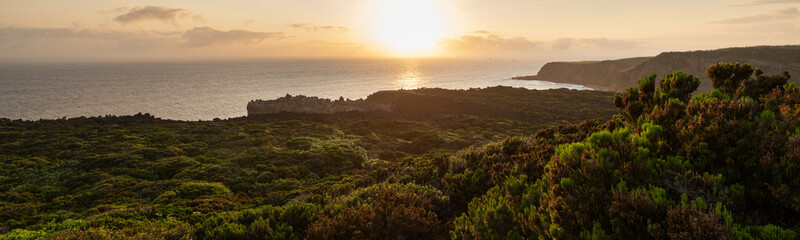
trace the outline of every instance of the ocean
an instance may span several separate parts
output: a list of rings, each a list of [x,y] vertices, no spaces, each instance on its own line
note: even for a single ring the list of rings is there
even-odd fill
[[[341,97],[353,99],[364,98],[377,91],[437,87],[451,89],[481,88],[500,85],[533,89],[547,89],[560,88],[585,89],[581,86],[540,81],[510,80],[513,76],[534,75],[544,63],[531,61],[491,60],[397,59],[393,60],[229,60],[136,62],[0,62],[0,118],[32,120],[87,116],[126,115],[149,113],[159,118],[179,120],[206,120],[245,116],[247,102],[258,99],[274,99],[287,94],[313,96],[335,99]]]

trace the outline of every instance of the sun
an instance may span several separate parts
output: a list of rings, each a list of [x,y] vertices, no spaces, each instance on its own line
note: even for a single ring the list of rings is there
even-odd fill
[[[377,11],[376,22],[376,32],[380,41],[392,54],[400,56],[416,56],[429,55],[436,45],[438,41],[443,35],[443,15],[440,6],[433,0],[384,0]]]

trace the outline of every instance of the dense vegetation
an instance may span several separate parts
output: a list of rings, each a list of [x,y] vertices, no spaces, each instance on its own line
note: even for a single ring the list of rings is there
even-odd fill
[[[598,117],[609,117],[617,112],[611,102],[615,93],[598,91],[582,91],[566,89],[533,90],[500,86],[486,88],[474,88],[463,90],[455,90],[436,88],[426,88],[410,90],[379,91],[362,100],[354,101],[363,106],[376,105],[386,106],[390,111],[353,111],[321,115],[317,114],[270,114],[262,115],[258,110],[258,103],[253,103],[255,112],[248,110],[248,117],[256,119],[308,119],[329,122],[338,120],[351,121],[355,119],[398,119],[416,121],[431,121],[436,122],[449,121],[447,118],[453,115],[461,115],[517,121],[538,125],[556,126],[562,123],[577,122]],[[279,102],[290,102],[293,108],[326,108],[326,103],[331,104],[329,99],[311,101],[297,100],[292,103],[291,98]],[[293,99],[304,99],[302,96]]]
[[[800,226],[800,89],[788,82],[788,73],[771,76],[747,64],[719,63],[708,68],[706,75],[717,89],[692,96],[701,82],[697,77],[677,71],[658,81],[655,74],[639,80],[639,85],[613,97],[619,113],[613,117],[543,128],[523,122],[461,115],[430,121],[375,119],[325,122],[240,119],[209,122],[179,122],[159,120],[148,115],[34,121],[0,120],[0,231],[2,239],[121,239],[543,239],[796,239]]]
[[[16,230],[5,237],[21,233],[51,235],[56,232],[67,238],[85,238],[85,234],[111,237],[143,235],[142,239],[159,235],[196,235],[202,238],[228,234],[218,232],[231,224],[215,223],[213,219],[228,221],[244,211],[267,211],[263,217],[272,223],[267,227],[285,235],[286,228],[295,229],[288,236],[304,236],[308,223],[319,220],[324,206],[339,206],[332,204],[357,190],[385,182],[390,176],[392,165],[410,156],[445,153],[509,136],[522,135],[535,130],[534,126],[525,123],[463,116],[439,123],[430,123],[380,119],[327,124],[308,121],[259,122],[247,119],[207,122],[179,122],[162,120],[144,114],[135,116],[26,121],[0,121],[0,221],[3,233],[16,228],[39,230],[34,232]],[[271,219],[274,211],[301,211],[280,219]],[[389,185],[438,193],[431,187],[418,187],[413,185]],[[304,224],[283,226],[304,216],[309,218]],[[347,204],[359,203],[362,199],[353,198]]]

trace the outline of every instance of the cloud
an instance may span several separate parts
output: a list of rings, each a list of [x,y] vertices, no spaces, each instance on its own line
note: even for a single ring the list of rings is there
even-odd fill
[[[194,14],[189,10],[178,8],[171,8],[160,6],[145,6],[143,7],[137,7],[130,9],[124,14],[116,16],[113,20],[124,24],[138,23],[139,22],[154,20],[178,26],[177,18],[190,18],[203,21],[202,15]]]
[[[255,44],[267,39],[281,39],[286,37],[283,33],[275,32],[257,32],[242,30],[219,31],[209,27],[196,28],[185,31],[164,32],[152,31],[140,31],[126,32],[92,29],[46,28],[22,28],[6,27],[0,29],[0,48],[17,49],[28,47],[35,47],[60,41],[69,41],[74,40],[86,43],[102,44],[104,46],[111,46],[122,49],[143,49],[167,46],[203,47],[215,45],[236,44]]]
[[[732,5],[731,6],[737,7],[741,7],[758,6],[763,5],[784,4],[800,4],[800,0],[757,0],[753,1],[749,1],[749,2]]]
[[[491,50],[495,51],[499,50],[504,51],[518,51],[534,49],[542,46],[541,42],[535,42],[522,38],[505,38],[487,31],[477,31],[455,38],[443,40],[443,43],[446,49],[450,51],[480,51]]]
[[[3,36],[0,39],[23,38],[48,37],[52,37],[56,38],[75,35],[70,29],[64,28],[24,28],[6,27],[1,29],[0,30],[0,36]]]
[[[800,11],[795,7],[791,7],[778,10],[765,14],[743,17],[726,19],[712,22],[710,23],[727,24],[747,24],[764,22],[769,21],[792,20],[797,20],[800,16]]]
[[[98,44],[120,48],[134,48],[141,49],[159,46],[170,45],[174,45],[182,32],[168,32],[146,31],[124,32],[95,29],[44,28],[31,28],[5,27],[0,29],[0,48],[11,49],[22,49],[27,47],[34,48],[40,48],[44,46],[51,47],[56,47],[62,45],[57,43],[71,42],[72,43],[79,42],[83,44]]]
[[[120,14],[128,11],[130,9],[125,7],[124,7],[121,7],[112,9],[100,10],[96,11],[101,14]]]
[[[292,57],[312,56],[325,57],[360,57],[375,56],[378,52],[365,43],[340,42],[315,42],[277,41],[277,39],[292,38],[282,33],[276,33],[239,30],[219,30],[208,27],[176,31],[115,30],[104,28],[34,28],[10,26],[0,23],[0,58],[52,58],[56,57],[79,58],[151,58],[194,57]]]
[[[18,44],[37,40],[46,39],[82,38],[100,39],[107,40],[112,40],[121,39],[130,36],[130,34],[112,31],[86,30],[75,30],[67,28],[24,28],[9,27],[5,28],[0,28],[0,44],[9,44],[13,43]]]
[[[636,47],[640,44],[637,42],[625,40],[613,40],[605,38],[586,38],[582,39],[568,38],[560,38],[555,40],[550,43],[551,48],[557,50],[582,49],[623,49]]]
[[[244,25],[250,25],[255,23],[257,21],[254,19],[248,19],[244,21]]]
[[[34,41],[41,39],[53,39],[73,37],[77,36],[70,29],[64,28],[22,28],[6,27],[1,29],[0,30],[0,47],[3,47],[13,49],[21,48],[29,45]]]
[[[521,52],[534,49],[545,50],[543,49],[561,50],[584,49],[628,49],[638,47],[641,43],[627,40],[615,40],[604,38],[585,38],[581,39],[571,38],[561,38],[547,42],[532,41],[522,37],[506,38],[487,31],[474,31],[456,38],[450,39],[443,41],[446,50],[453,51],[498,51]]]
[[[339,33],[344,33],[349,31],[348,27],[331,25],[322,26],[316,25],[312,23],[296,23],[294,24],[289,24],[290,27],[296,28],[303,29],[310,32],[317,31],[333,31]]]
[[[236,30],[222,31],[207,27],[199,27],[185,32],[182,37],[185,41],[185,45],[192,47],[203,47],[222,44],[253,44],[258,43],[266,39],[282,39],[288,37],[280,32],[255,32],[243,30]]]

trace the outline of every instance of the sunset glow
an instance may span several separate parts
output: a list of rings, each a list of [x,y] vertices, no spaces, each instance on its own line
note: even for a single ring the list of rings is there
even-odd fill
[[[358,0],[252,1],[232,0],[223,4],[213,1],[176,0],[167,2],[82,0],[72,1],[30,0],[0,0],[0,58],[186,59],[201,58],[376,58],[443,57],[479,59],[492,58],[549,60],[605,59],[653,55],[666,51],[709,49],[742,46],[797,44],[800,37],[800,2],[763,0],[651,2],[624,0],[611,2],[586,0],[564,1],[519,1],[503,2],[480,0]],[[673,16],[674,11],[689,14],[691,18]]]
[[[382,44],[393,54],[401,56],[410,56],[429,55],[431,50],[435,47],[437,42],[443,36],[443,18],[442,13],[434,1],[424,0],[392,0],[386,2],[379,7],[378,14],[376,21],[376,32]]]

